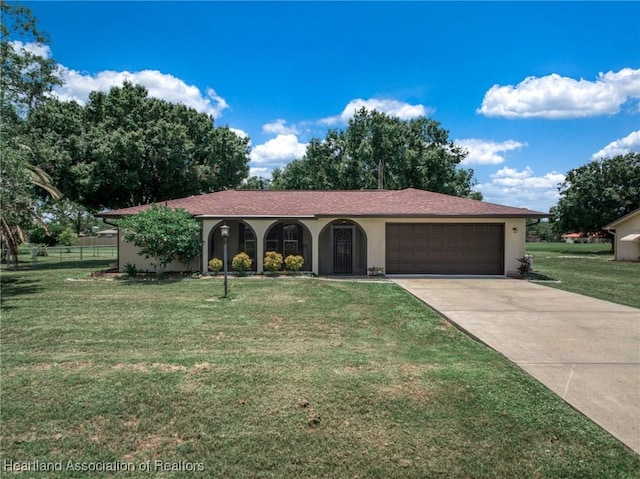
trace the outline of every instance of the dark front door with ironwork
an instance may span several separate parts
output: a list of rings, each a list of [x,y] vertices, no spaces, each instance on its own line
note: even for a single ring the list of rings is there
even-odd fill
[[[333,231],[333,270],[335,274],[351,274],[353,271],[353,228],[347,227],[336,227]]]

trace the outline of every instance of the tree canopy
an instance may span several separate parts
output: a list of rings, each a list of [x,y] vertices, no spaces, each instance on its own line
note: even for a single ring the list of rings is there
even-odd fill
[[[551,211],[554,216],[554,227],[559,233],[574,232],[603,234],[602,227],[622,216],[640,207],[640,153],[631,153],[594,161],[569,171],[564,182],[559,186],[560,198],[557,206]]]
[[[216,128],[212,117],[185,106],[150,97],[143,86],[126,83],[121,87],[114,87],[108,93],[92,91],[86,106],[50,99],[31,112],[28,119],[29,128],[39,145],[38,158],[39,165],[52,176],[66,196],[92,210],[124,207],[237,187],[248,174],[249,139],[239,137],[227,127]]]
[[[376,111],[368,111],[362,107],[349,122],[346,130],[329,130],[324,139],[311,139],[304,157],[293,161],[283,168],[274,171],[271,187],[275,189],[374,189],[380,187],[388,189],[400,189],[412,187],[443,193],[480,199],[481,195],[471,189],[474,184],[473,170],[458,167],[467,154],[449,140],[447,131],[441,128],[438,122],[422,117],[407,121]]]
[[[37,21],[28,8],[15,3],[10,3],[0,0],[0,11],[2,18],[0,25],[0,58],[2,66],[2,73],[0,77],[0,100],[2,104],[2,115],[7,114],[5,108],[9,107],[22,114],[37,105],[54,86],[62,84],[56,62],[52,59],[39,53],[44,51],[48,42],[47,34],[37,29]]]

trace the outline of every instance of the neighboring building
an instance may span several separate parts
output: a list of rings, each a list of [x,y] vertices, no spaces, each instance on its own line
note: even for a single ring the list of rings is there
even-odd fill
[[[607,239],[595,234],[591,234],[585,235],[582,233],[569,233],[561,236],[565,243],[573,244],[574,243],[600,243],[607,242]]]
[[[582,237],[583,237],[581,233],[569,233],[561,236],[565,243],[567,243],[572,244],[577,242],[581,242]]]
[[[226,224],[231,227],[227,246],[229,259],[242,250],[252,258],[255,272],[262,273],[262,259],[266,251],[280,251],[283,255],[300,254],[306,261],[303,269],[321,275],[345,274],[364,275],[372,268],[382,268],[388,274],[518,275],[518,259],[525,255],[526,220],[547,217],[544,213],[409,188],[403,190],[315,191],[283,190],[230,190],[173,200],[165,203],[169,207],[186,209],[201,223],[202,255],[190,265],[172,264],[167,266],[166,271],[191,270],[207,271],[209,258],[224,256],[219,226]],[[150,262],[137,254],[137,248],[119,238],[119,270],[127,263],[135,264],[139,270],[152,270]],[[99,215],[111,221],[143,210],[149,205],[105,212]]]
[[[118,235],[118,230],[115,228],[112,228],[96,232],[96,236],[103,238],[114,238]]]
[[[636,261],[640,260],[640,208],[639,208],[603,227],[603,229],[608,231],[614,234],[614,252],[616,260],[629,260]]]
[[[77,239],[74,246],[117,246],[118,242],[117,240],[118,234],[118,230],[114,228],[104,230],[95,232],[95,235],[89,236],[82,236]]]

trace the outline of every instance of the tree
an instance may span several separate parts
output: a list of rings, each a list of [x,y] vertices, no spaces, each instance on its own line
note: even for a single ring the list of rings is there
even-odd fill
[[[0,222],[3,240],[3,247],[7,247],[17,268],[18,241],[24,241],[24,231],[38,222],[42,223],[38,210],[39,196],[43,194],[59,197],[60,193],[54,186],[49,175],[34,163],[34,150],[26,140],[24,116],[34,107],[42,102],[55,85],[61,84],[55,61],[35,52],[44,50],[47,40],[46,35],[38,31],[35,19],[28,8],[0,0],[0,11],[2,18],[0,25],[0,59],[1,63],[0,88],[0,157]]]
[[[261,177],[255,175],[248,178],[240,185],[239,189],[252,190],[266,190],[270,189],[271,184],[271,180]]]
[[[227,127],[215,128],[212,117],[185,106],[150,97],[143,86],[126,83],[120,87],[114,87],[108,93],[92,92],[85,107],[51,99],[32,112],[29,117],[29,127],[42,146],[41,167],[57,181],[65,195],[93,211],[105,208],[119,208],[237,187],[248,174],[249,139],[239,137]]]
[[[329,130],[324,140],[311,139],[303,158],[295,160],[283,168],[274,171],[272,187],[276,189],[373,189],[377,188],[398,189],[412,187],[460,196],[480,198],[480,194],[471,190],[474,183],[473,170],[458,168],[466,153],[448,140],[448,132],[440,127],[439,123],[423,117],[407,121],[376,111],[368,111],[363,108],[357,112],[349,122],[346,130]]]
[[[58,236],[58,244],[65,246],[72,246],[78,238],[77,234],[73,231],[68,228],[62,231]]]
[[[53,59],[44,56],[37,52],[43,52],[48,41],[47,35],[37,29],[36,19],[28,8],[12,2],[11,4],[3,0],[0,3],[0,11],[2,18],[0,25],[0,58],[2,66],[2,73],[0,77],[0,101],[4,110],[5,106],[10,105],[20,113],[26,112],[41,102],[54,86],[62,84],[56,63]]]
[[[622,216],[640,207],[640,153],[630,153],[610,158],[603,158],[571,170],[567,174],[565,180],[559,187],[560,199],[557,206],[552,209],[554,227],[558,233],[579,232],[586,234],[603,234],[602,227]]]
[[[0,151],[2,151],[2,160],[0,164],[0,221],[2,236],[10,253],[15,267],[18,267],[18,242],[25,242],[24,230],[36,224],[40,224],[46,231],[46,226],[42,220],[38,210],[38,203],[36,190],[40,188],[55,198],[59,198],[60,194],[52,184],[49,176],[41,170],[29,163],[30,155],[30,149],[23,145],[9,145],[6,137],[3,133],[0,137]]]
[[[186,264],[194,258],[200,255],[202,242],[199,238],[200,227],[190,213],[182,209],[173,209],[163,206],[153,205],[149,208],[136,214],[123,218],[118,225],[122,230],[124,240],[132,243],[141,250],[139,254],[148,259],[153,259],[157,274],[161,274],[169,263],[177,260]]]
[[[538,236],[541,241],[547,241],[551,242],[560,240],[560,235],[554,231],[552,223],[546,219],[543,219],[538,222],[531,225],[527,225],[527,235],[534,236]]]

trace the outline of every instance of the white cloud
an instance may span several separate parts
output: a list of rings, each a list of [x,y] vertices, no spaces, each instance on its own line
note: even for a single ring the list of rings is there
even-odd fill
[[[415,105],[391,99],[377,99],[373,98],[366,100],[358,98],[350,101],[344,109],[341,114],[321,119],[320,123],[327,125],[331,125],[341,123],[346,124],[353,116],[356,111],[364,107],[369,111],[376,110],[401,119],[406,120],[430,114],[435,110],[420,104]]]
[[[236,128],[229,127],[229,130],[236,134],[238,136],[242,138],[248,138],[249,136],[244,130]]]
[[[126,81],[145,86],[149,92],[149,96],[165,100],[174,103],[179,103],[218,118],[228,106],[227,102],[212,89],[208,88],[204,94],[195,86],[186,84],[184,81],[169,74],[162,73],[156,70],[144,70],[136,72],[104,70],[94,75],[86,74],[61,66],[64,85],[54,89],[53,94],[63,101],[76,101],[81,104],[85,104],[91,91],[108,91],[111,87],[120,86]]]
[[[627,101],[640,99],[640,69],[625,68],[617,72],[600,73],[595,81],[578,80],[554,74],[542,77],[528,77],[516,86],[511,85],[503,86],[495,85],[486,92],[481,107],[476,111],[487,116],[511,118],[576,118],[616,114]]]
[[[476,185],[474,189],[481,192],[485,201],[519,207],[523,207],[539,211],[546,212],[557,203],[559,196],[557,187],[565,178],[564,174],[553,171],[541,176],[535,176],[530,166],[521,171],[507,167],[505,167],[491,175],[491,182]]]
[[[30,53],[47,59],[51,57],[51,50],[48,45],[32,42],[25,43],[17,40],[9,42],[10,43],[15,53],[20,53],[21,51],[25,51]]]
[[[266,178],[270,177],[271,173],[270,169],[266,167],[250,167],[249,172],[249,177],[256,176]]]
[[[262,129],[263,133],[268,134],[283,135],[292,134],[297,135],[299,132],[295,126],[286,126],[286,120],[282,119],[278,119],[273,122],[263,125]]]
[[[513,140],[509,140],[501,142],[495,142],[490,140],[476,139],[471,138],[467,139],[455,140],[454,143],[459,146],[468,151],[468,155],[461,163],[465,165],[493,165],[503,163],[505,160],[503,153],[518,149],[527,145],[527,143],[520,142]]]
[[[251,168],[265,167],[270,168],[281,167],[293,160],[301,157],[305,155],[307,144],[299,142],[297,136],[293,134],[279,134],[274,138],[254,147],[250,154]]]
[[[592,160],[604,158],[611,158],[615,156],[622,155],[633,152],[640,152],[640,130],[631,133],[627,136],[621,139],[616,140],[610,143],[600,150],[592,155]]]

